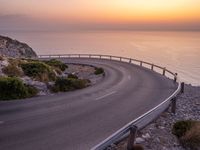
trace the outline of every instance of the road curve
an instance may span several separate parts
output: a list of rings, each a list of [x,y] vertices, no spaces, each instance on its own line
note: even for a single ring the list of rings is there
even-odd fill
[[[84,89],[71,92],[63,93],[56,95],[38,97],[27,100],[14,101],[10,102],[0,102],[0,150],[88,150],[125,125],[129,122],[155,106],[161,102],[175,91],[175,86],[172,81],[161,75],[139,66],[129,64],[117,61],[94,59],[88,59],[84,58],[78,59],[72,58],[70,59],[64,59],[65,62],[90,64],[102,67],[105,69],[106,75],[98,84]]]

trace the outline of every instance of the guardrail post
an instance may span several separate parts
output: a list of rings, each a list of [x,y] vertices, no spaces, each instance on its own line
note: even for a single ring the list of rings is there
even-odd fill
[[[185,85],[184,87],[184,82],[182,82],[181,85],[181,93],[184,93],[184,89]]]
[[[112,58],[112,56],[110,56],[110,61]]]
[[[80,54],[78,56],[80,59]]]
[[[143,62],[141,61],[140,61],[140,65],[141,67]]]
[[[135,139],[137,134],[137,128],[138,130],[137,126],[134,125],[130,127],[130,133],[127,145],[127,150],[133,150],[134,146]]]
[[[89,53],[89,58],[91,58],[91,55]]]
[[[154,66],[154,64],[151,65],[151,70],[153,70]]]
[[[176,83],[177,79],[177,75],[179,74],[175,73],[174,78],[174,83]]]
[[[121,56],[120,58],[120,62],[122,60]]]
[[[100,54],[100,60],[102,56]]]
[[[130,57],[129,63],[133,62],[132,61]]]
[[[172,100],[171,107],[171,111],[174,115],[176,112],[176,102],[177,100],[175,96]]]
[[[165,76],[166,68],[163,68],[163,76]]]

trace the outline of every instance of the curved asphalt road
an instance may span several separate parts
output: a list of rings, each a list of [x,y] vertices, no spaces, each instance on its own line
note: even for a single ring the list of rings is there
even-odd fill
[[[104,68],[106,72],[106,76],[96,85],[80,90],[56,95],[33,98],[26,100],[7,102],[0,102],[0,150],[87,150],[94,146],[103,140],[129,122],[161,102],[175,91],[175,86],[172,81],[162,76],[147,69],[121,62],[107,60],[91,59],[65,59],[65,62],[83,63],[96,65]]]

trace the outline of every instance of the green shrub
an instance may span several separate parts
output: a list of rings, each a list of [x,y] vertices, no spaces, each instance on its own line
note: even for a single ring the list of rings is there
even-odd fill
[[[95,72],[94,73],[95,75],[104,74],[104,69],[102,68],[95,68]]]
[[[37,94],[37,90],[33,87],[24,85],[22,81],[19,79],[15,77],[0,77],[0,100],[11,100],[24,98],[31,97]]]
[[[25,85],[26,89],[27,87],[28,93],[28,97],[31,97],[37,95],[38,91],[38,89],[33,86],[29,85]]]
[[[188,130],[190,130],[194,122],[195,121],[187,120],[185,121],[180,121],[176,122],[173,126],[172,133],[175,135],[179,138],[185,135]]]
[[[78,76],[77,76],[73,74],[68,74],[68,78],[77,79],[78,79]]]
[[[32,77],[40,81],[48,82],[49,81],[54,81],[56,79],[56,75],[55,74],[49,66],[42,62],[26,62],[28,63],[23,63],[21,64],[21,68],[22,68],[25,74],[26,75],[30,77]]]
[[[44,61],[47,65],[58,68],[62,71],[65,71],[66,68],[67,70],[68,66],[67,65],[60,61],[55,59],[52,59],[48,61]]]
[[[52,87],[52,91],[55,92],[60,92],[58,91],[64,92],[73,90],[77,89],[81,89],[87,87],[88,84],[88,80],[81,79],[65,78],[57,78],[57,79],[54,86]]]
[[[23,74],[22,70],[19,70],[21,69],[17,66],[12,64],[9,64],[9,65],[5,67],[2,69],[3,73],[5,73],[7,75],[12,77],[13,76],[17,76],[15,77],[19,76],[22,76]]]

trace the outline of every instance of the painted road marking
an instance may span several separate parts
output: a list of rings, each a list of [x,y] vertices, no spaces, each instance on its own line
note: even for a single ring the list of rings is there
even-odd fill
[[[112,91],[114,92],[111,92],[102,96],[95,99],[96,100],[100,100],[113,94],[117,92],[116,91]]]
[[[128,77],[128,80],[132,79],[131,78],[130,74]]]

